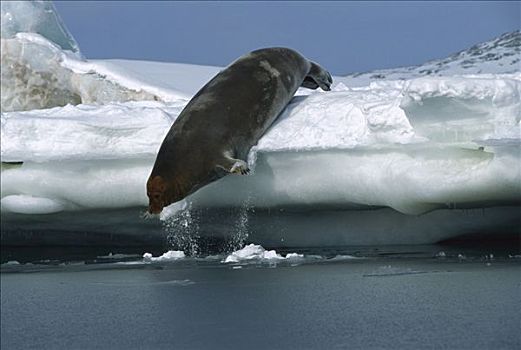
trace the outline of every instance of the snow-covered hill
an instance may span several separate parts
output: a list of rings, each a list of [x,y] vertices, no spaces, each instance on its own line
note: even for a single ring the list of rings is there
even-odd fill
[[[421,77],[432,76],[430,77],[461,75],[484,74],[507,74],[521,72],[521,33],[519,30],[507,33],[488,41],[480,43],[442,59],[432,60],[417,66],[377,70],[361,73],[353,73],[339,79],[349,86],[356,86],[367,85],[372,82],[384,80],[403,80]]]

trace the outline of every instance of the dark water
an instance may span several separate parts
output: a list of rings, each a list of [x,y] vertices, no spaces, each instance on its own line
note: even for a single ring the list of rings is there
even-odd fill
[[[219,349],[223,348],[280,349],[401,349],[438,348],[461,349],[519,349],[521,345],[521,263],[518,247],[509,243],[496,245],[362,247],[286,250],[279,253],[295,251],[306,255],[301,261],[279,263],[255,261],[236,264],[221,263],[225,255],[184,259],[165,263],[143,263],[142,252],[151,250],[155,256],[166,251],[156,248],[136,250],[118,248],[110,257],[106,248],[78,249],[50,248],[42,250],[3,247],[1,282],[1,349],[86,349],[109,348],[142,349]]]

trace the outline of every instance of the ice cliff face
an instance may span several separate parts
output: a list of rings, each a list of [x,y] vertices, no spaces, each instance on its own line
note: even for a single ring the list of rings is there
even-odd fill
[[[228,176],[188,197],[190,215],[201,234],[220,235],[234,231],[226,226],[238,209],[241,228],[247,220],[258,234],[256,242],[287,245],[427,243],[465,233],[518,230],[521,189],[521,114],[520,31],[516,31],[443,59],[432,61],[420,66],[378,71],[336,78],[332,92],[301,90],[250,154],[250,164],[255,170],[253,176]],[[2,35],[1,198],[2,216],[2,243],[26,242],[24,233],[31,232],[30,244],[46,242],[45,232],[65,232],[53,241],[78,243],[69,232],[92,232],[99,242],[99,235],[130,235],[142,242],[153,233],[161,238],[161,223],[142,219],[139,214],[147,204],[145,183],[163,137],[192,94],[220,69],[212,67],[149,62],[85,60],[56,14],[49,17],[50,6],[34,2],[34,13],[46,14],[41,26],[13,25]],[[17,12],[2,2],[2,19]],[[51,32],[34,28],[59,28]]]
[[[5,1],[0,4],[1,10],[1,37],[4,39],[11,39],[15,37],[17,33],[33,33],[38,34],[51,41],[61,49],[74,53],[77,57],[81,57],[80,51],[78,45],[64,24],[51,1]]]
[[[174,92],[165,93],[144,84],[127,85],[125,79],[119,79],[109,72],[95,66],[82,58],[77,44],[61,20],[52,3],[47,1],[3,1],[1,5],[2,30],[1,35],[1,110],[5,112],[48,108],[70,104],[102,104],[115,101],[120,102],[134,100],[152,100],[161,101]]]

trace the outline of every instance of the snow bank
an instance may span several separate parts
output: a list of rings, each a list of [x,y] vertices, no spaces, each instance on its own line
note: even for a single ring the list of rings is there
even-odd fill
[[[296,97],[251,153],[256,173],[248,177],[230,176],[199,191],[192,196],[193,207],[239,207],[248,197],[254,207],[307,206],[334,206],[348,208],[387,206],[408,214],[420,214],[438,208],[508,204],[518,201],[520,194],[520,74],[440,78],[419,78],[408,81],[374,83],[370,86]],[[84,105],[20,112],[3,113],[1,122],[1,157],[4,162],[24,162],[23,166],[2,171],[2,196],[30,195],[61,203],[62,210],[79,210],[89,208],[120,208],[147,205],[144,185],[162,139],[186,102],[179,100],[171,103],[145,101],[107,104],[102,106]],[[3,209],[21,213],[12,196],[6,204],[2,199]]]
[[[58,107],[51,109],[4,113],[1,120],[2,144],[2,161],[25,161],[44,162],[57,161],[144,158],[152,158],[156,154],[162,140],[175,118],[184,106],[184,102],[166,105],[158,102],[144,101],[145,102],[111,103],[102,106],[85,105]]]
[[[335,232],[345,230],[345,218],[364,217],[370,227],[366,213],[377,208],[391,208],[401,213],[398,220],[391,213],[393,225],[409,222],[408,216],[456,208],[480,208],[517,206],[521,197],[521,75],[518,71],[498,74],[499,69],[486,72],[475,69],[471,75],[423,76],[413,75],[406,79],[373,81],[369,85],[354,87],[348,78],[340,79],[330,92],[301,90],[251,152],[249,162],[254,169],[252,176],[229,176],[202,189],[177,206],[164,211],[163,220],[185,207],[216,212],[245,206],[261,210],[285,210],[289,212],[340,210],[342,214],[331,220],[338,226],[322,228],[308,224],[319,231]],[[112,224],[110,230],[135,231],[150,227],[151,220],[141,219],[135,211],[143,211],[147,203],[145,184],[161,142],[192,94],[220,68],[163,63],[120,61],[87,61],[82,58],[75,42],[57,17],[45,17],[54,11],[36,3],[26,19],[23,5],[16,6],[2,2],[2,37],[1,162],[24,162],[15,166],[2,166],[1,197],[2,219],[9,217],[9,224],[2,223],[2,232],[17,231],[24,225],[46,222],[47,229],[77,226],[84,231],[108,229],[95,219],[78,220],[78,212],[86,218],[101,217]],[[454,230],[445,228],[445,232],[457,233],[461,227],[476,229],[465,218],[453,219]],[[281,222],[292,222],[293,228],[281,224],[279,228],[296,237],[299,225],[287,214]],[[503,58],[510,60],[520,52],[515,46],[511,55],[507,55],[510,46],[498,44]],[[509,223],[516,219],[511,211],[503,211],[507,217],[494,213],[495,220]],[[440,231],[414,242],[432,242]],[[415,222],[402,238],[422,226]],[[117,220],[110,217],[115,211],[122,214]],[[380,236],[386,225],[374,229]],[[215,230],[216,220],[207,231]]]

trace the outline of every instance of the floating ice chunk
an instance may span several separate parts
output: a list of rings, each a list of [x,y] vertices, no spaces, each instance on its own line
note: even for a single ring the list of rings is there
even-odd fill
[[[18,261],[14,260],[9,260],[11,261],[6,261],[8,262],[1,264],[4,265],[21,265]]]
[[[364,274],[364,277],[368,277],[391,276],[398,276],[405,275],[420,274],[429,273],[429,271],[417,270],[412,268],[396,267],[390,265],[386,265],[388,266],[383,266],[379,267],[374,271],[372,273]],[[436,272],[435,270],[430,272]]]
[[[268,251],[264,251],[260,257],[261,259],[270,260],[276,260],[284,258],[281,255],[277,254],[275,250],[270,250]]]
[[[56,200],[28,195],[10,195],[2,198],[1,201],[1,209],[15,213],[24,214],[48,214],[60,212],[64,209],[64,205]]]
[[[439,258],[444,258],[446,257],[446,253],[443,251],[439,251],[441,252],[438,252],[435,256]]]
[[[341,261],[350,260],[365,259],[365,258],[353,256],[351,255],[337,255],[332,258],[328,260],[331,261]]]
[[[167,252],[158,257],[153,257],[152,253],[147,253],[143,254],[143,260],[146,262],[159,262],[174,261],[185,258],[185,253],[182,251],[177,251],[171,250]]]
[[[267,250],[261,246],[253,244],[249,244],[243,248],[232,253],[225,258],[224,263],[235,263],[239,262],[256,260],[261,261],[268,261],[291,260],[299,260],[304,258],[304,255],[295,253],[289,253],[284,257],[276,252],[275,250]]]
[[[290,260],[299,260],[304,259],[304,255],[303,254],[293,253],[288,253],[285,258],[285,259]]]
[[[274,250],[266,251],[261,245],[250,244],[245,247],[232,253],[226,257],[224,261],[225,263],[246,261],[250,260],[277,259],[283,259],[283,257],[278,254]]]
[[[113,253],[111,252],[107,255],[101,256],[97,256],[97,258],[102,259],[116,259],[114,260],[120,259],[135,258],[140,256],[136,254],[129,254]]]

